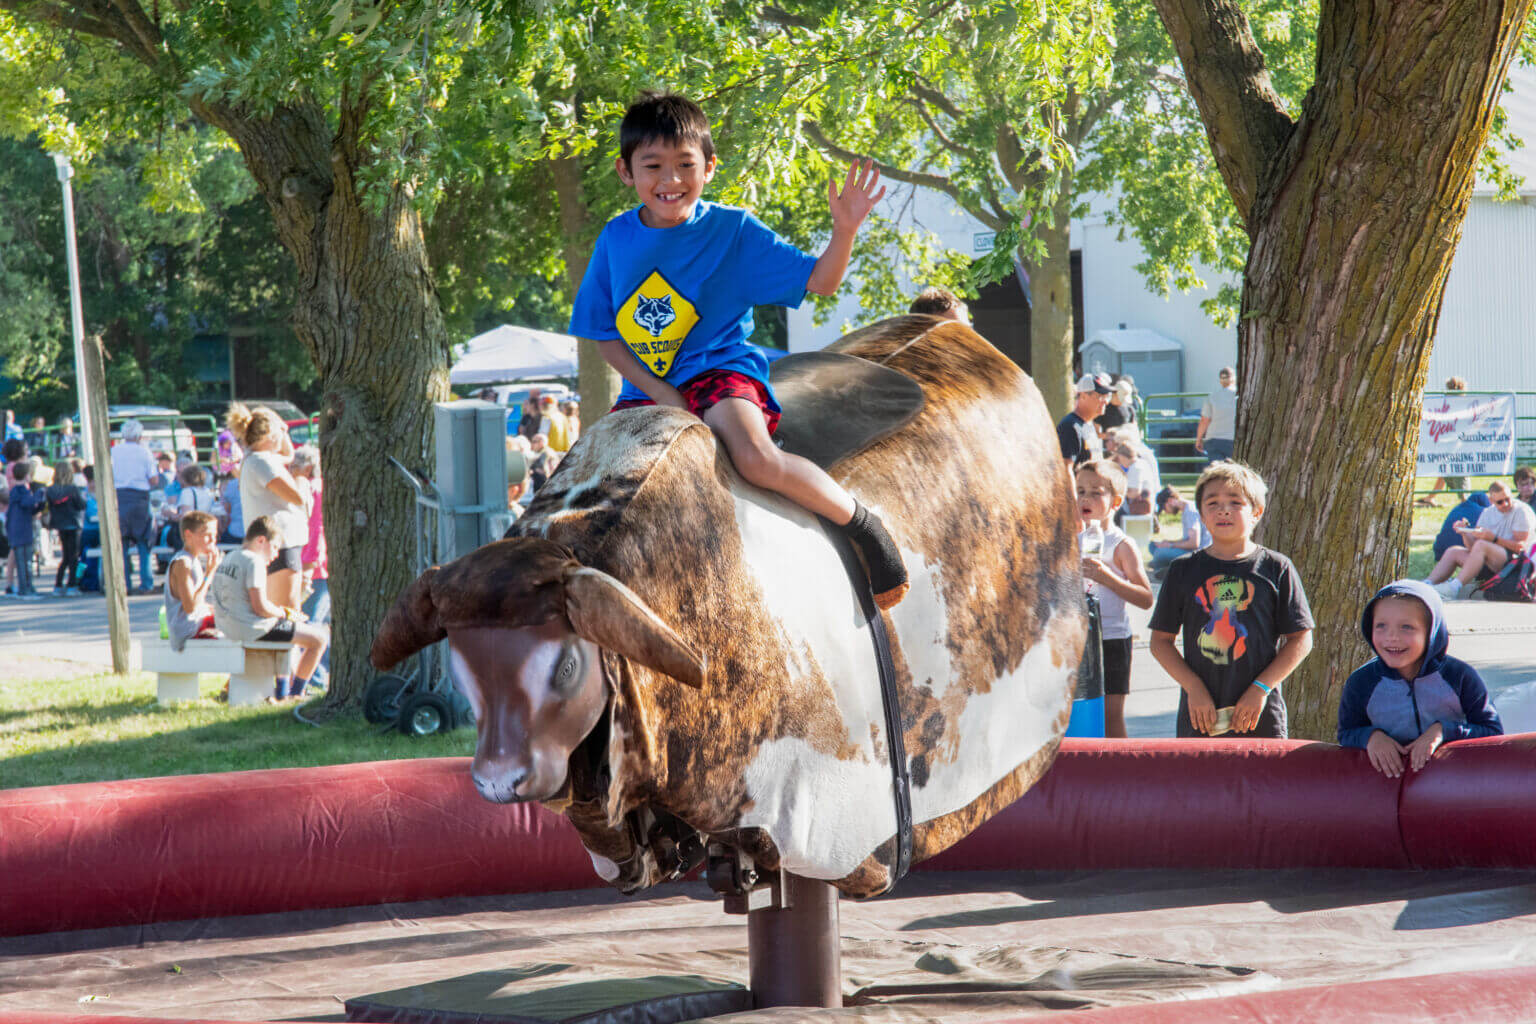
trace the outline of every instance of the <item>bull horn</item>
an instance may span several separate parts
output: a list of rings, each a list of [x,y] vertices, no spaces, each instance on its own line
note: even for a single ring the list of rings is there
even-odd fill
[[[413,654],[446,636],[446,631],[440,623],[431,587],[439,568],[435,566],[428,569],[401,594],[385,618],[376,635],[370,651],[370,660],[375,668],[384,671]]]
[[[707,673],[707,659],[682,638],[622,582],[601,571],[585,566],[566,569],[564,583],[567,618],[578,635],[606,649],[665,674],[695,688],[702,688]]]

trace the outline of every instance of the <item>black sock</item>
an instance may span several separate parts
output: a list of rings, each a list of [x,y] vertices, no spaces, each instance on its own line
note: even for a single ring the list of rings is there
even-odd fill
[[[855,511],[849,523],[842,528],[845,534],[859,549],[864,559],[872,590],[877,598],[892,595],[897,599],[905,592],[908,576],[901,554],[879,517],[855,501]]]

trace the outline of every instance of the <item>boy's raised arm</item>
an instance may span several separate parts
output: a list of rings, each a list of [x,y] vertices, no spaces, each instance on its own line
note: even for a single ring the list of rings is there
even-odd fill
[[[866,160],[861,167],[858,162],[851,163],[840,191],[835,181],[829,181],[829,203],[833,224],[831,239],[815,265],[806,283],[806,291],[827,296],[834,294],[845,276],[857,232],[872,208],[887,193],[884,186],[875,191],[880,175],[872,160]]]

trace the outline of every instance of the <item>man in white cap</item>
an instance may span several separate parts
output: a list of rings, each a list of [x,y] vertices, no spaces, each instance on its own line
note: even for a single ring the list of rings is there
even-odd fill
[[[1104,373],[1084,374],[1077,382],[1074,408],[1057,425],[1058,439],[1063,458],[1067,461],[1069,469],[1088,461],[1103,458],[1103,445],[1094,423],[1095,419],[1104,412],[1113,389],[1109,376]]]

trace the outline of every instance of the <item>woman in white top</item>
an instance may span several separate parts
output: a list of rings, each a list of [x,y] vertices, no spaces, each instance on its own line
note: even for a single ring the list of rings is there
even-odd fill
[[[266,594],[275,605],[291,609],[299,608],[302,579],[301,553],[308,535],[306,498],[287,468],[294,451],[285,423],[274,411],[262,406],[251,408],[236,402],[226,413],[226,426],[245,450],[239,478],[239,492],[243,521],[246,526],[260,516],[270,516],[279,535],[272,544],[273,557],[267,568]]]

